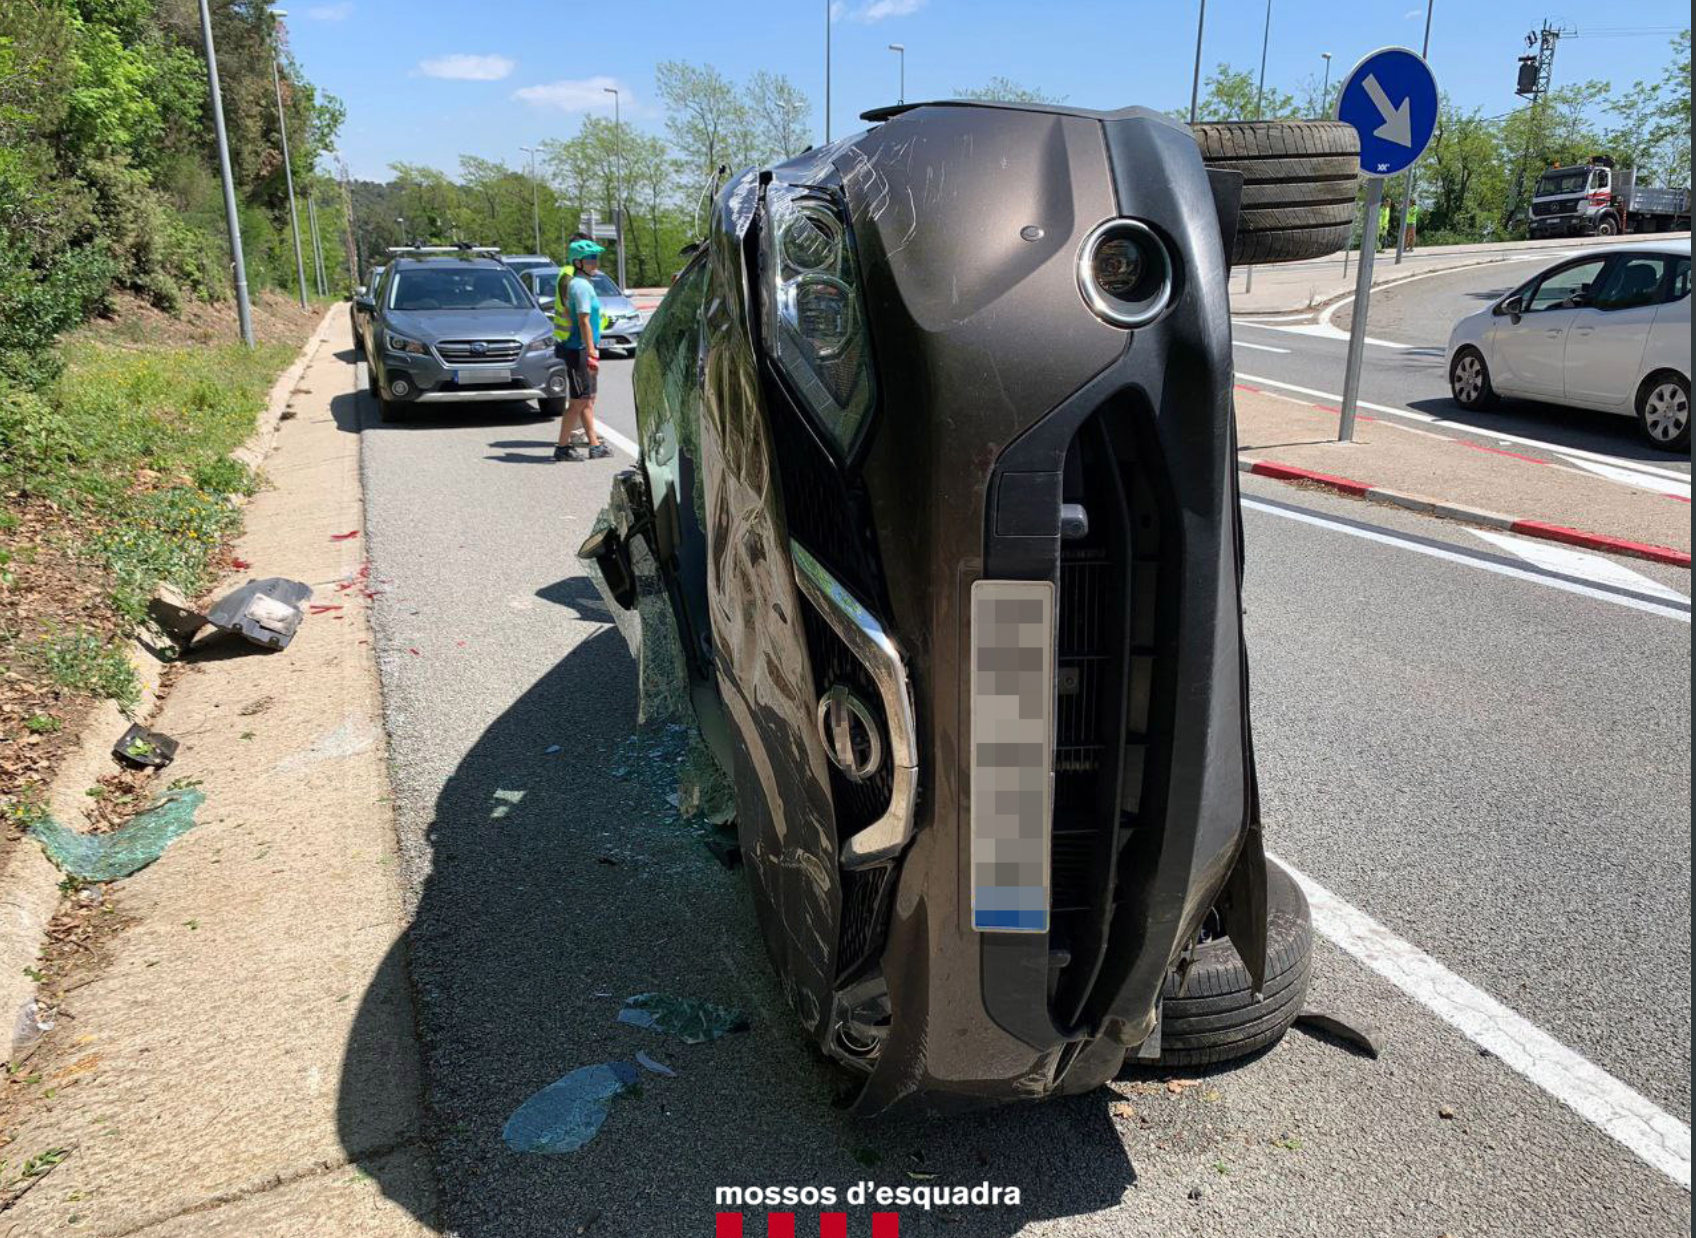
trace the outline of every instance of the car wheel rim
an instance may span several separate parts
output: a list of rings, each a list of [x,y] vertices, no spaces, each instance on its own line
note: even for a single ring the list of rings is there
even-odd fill
[[[1644,412],[1645,425],[1651,437],[1660,442],[1669,442],[1680,436],[1687,427],[1689,419],[1689,400],[1682,388],[1675,384],[1667,383],[1659,386],[1652,391],[1645,403]]]
[[[1475,400],[1482,386],[1482,377],[1481,366],[1475,358],[1467,357],[1460,362],[1456,370],[1455,394],[1462,403],[1469,404]]]

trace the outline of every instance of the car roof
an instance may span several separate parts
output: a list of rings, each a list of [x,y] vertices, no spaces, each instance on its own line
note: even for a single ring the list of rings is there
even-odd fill
[[[391,265],[442,266],[452,265],[485,269],[505,269],[505,264],[501,259],[485,255],[467,254],[444,254],[412,255],[402,254],[391,257]]]
[[[1691,243],[1689,238],[1660,242],[1645,241],[1594,247],[1595,250],[1605,254],[1621,253],[1630,254],[1642,253],[1659,254],[1669,254],[1689,256],[1691,252]],[[1589,257],[1591,251],[1584,251],[1584,256]]]

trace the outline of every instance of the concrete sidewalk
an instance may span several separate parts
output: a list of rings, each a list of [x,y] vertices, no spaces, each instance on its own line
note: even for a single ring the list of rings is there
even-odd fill
[[[1307,262],[1255,267],[1250,292],[1247,268],[1233,272],[1230,282],[1232,312],[1241,316],[1293,313],[1323,305],[1354,292],[1357,276],[1358,251],[1350,254],[1346,270],[1342,252]],[[1401,265],[1394,263],[1394,248],[1380,252],[1373,273],[1373,287],[1414,275],[1429,274],[1471,266],[1565,252],[1576,248],[1638,242],[1647,238],[1629,235],[1612,238],[1564,238],[1548,240],[1422,247],[1407,252]],[[1659,240],[1689,233],[1657,235]]]
[[[1359,416],[1353,443],[1337,443],[1337,408],[1240,384],[1236,390],[1240,467],[1267,476],[1314,485],[1464,521],[1592,548],[1690,567],[1691,505],[1663,493],[1624,485],[1558,462],[1491,446],[1475,436],[1445,433],[1391,417]]]
[[[316,606],[287,650],[271,655],[238,643],[193,659],[151,725],[181,740],[181,752],[160,780],[196,779],[206,797],[196,828],[174,842],[156,864],[105,889],[125,927],[63,989],[60,1021],[28,1064],[18,1127],[5,1151],[8,1182],[26,1160],[56,1148],[69,1153],[0,1216],[5,1238],[90,1235],[148,1238],[416,1238],[433,1233],[433,1175],[426,1156],[410,986],[395,941],[405,931],[378,690],[363,592],[337,584],[355,578],[364,560],[356,408],[349,367],[321,343],[301,380],[264,471],[272,485],[253,498],[237,552],[257,575],[286,575],[312,584]],[[350,1061],[349,1042],[383,1047]]]

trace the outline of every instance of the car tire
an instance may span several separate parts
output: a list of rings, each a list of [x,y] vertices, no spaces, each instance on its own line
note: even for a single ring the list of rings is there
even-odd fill
[[[1618,232],[1618,223],[1611,214],[1599,221],[1596,227],[1596,236],[1612,236]]]
[[[1243,179],[1242,202],[1232,254],[1232,265],[1265,264],[1313,259],[1342,250],[1349,242],[1357,193],[1359,138],[1353,126],[1331,121],[1257,121],[1195,124],[1191,128],[1207,168],[1241,172]]]
[[[1670,371],[1662,371],[1650,376],[1640,387],[1636,402],[1636,409],[1640,432],[1649,444],[1660,450],[1682,454],[1689,452],[1691,440],[1690,407],[1690,386],[1688,378]]]
[[[1261,996],[1257,998],[1248,972],[1229,938],[1214,937],[1197,945],[1181,993],[1176,973],[1168,975],[1163,987],[1160,1032],[1160,1064],[1164,1066],[1202,1066],[1247,1056],[1277,1043],[1303,1010],[1310,979],[1312,951],[1311,919],[1306,897],[1287,870],[1268,860],[1266,970]]]
[[[1461,407],[1473,411],[1492,408],[1499,402],[1491,382],[1486,362],[1481,352],[1475,348],[1468,346],[1457,351],[1451,363],[1449,377],[1452,396]]]

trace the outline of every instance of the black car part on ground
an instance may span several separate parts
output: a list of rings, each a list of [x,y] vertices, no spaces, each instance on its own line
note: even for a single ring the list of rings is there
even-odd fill
[[[1155,112],[941,104],[889,110],[871,131],[730,182],[717,198],[710,239],[652,320],[637,372],[638,417],[662,569],[675,573],[684,641],[706,651],[711,701],[724,720],[742,844],[764,937],[789,999],[823,1051],[865,1074],[862,1110],[1039,1097],[1098,1085],[1156,1028],[1163,984],[1214,915],[1258,987],[1265,976],[1267,894],[1248,719],[1226,277],[1254,161],[1209,170],[1190,131]],[[1058,599],[1058,709],[1046,932],[976,932],[972,926],[969,759],[971,588],[985,580],[1048,582]],[[914,794],[903,804],[896,781],[847,776],[819,734],[838,691],[887,739],[912,726]],[[1257,216],[1262,252],[1304,258],[1333,241],[1331,226],[1288,228],[1289,216]],[[800,202],[827,235],[790,281],[771,240]],[[784,351],[783,322],[829,336],[799,367]],[[1324,162],[1325,198],[1343,192]],[[695,557],[705,579],[681,584]]]

